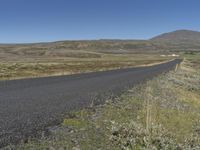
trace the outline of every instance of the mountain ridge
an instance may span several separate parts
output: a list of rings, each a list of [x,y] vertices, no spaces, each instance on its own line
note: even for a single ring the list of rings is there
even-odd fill
[[[150,39],[152,41],[170,42],[174,43],[177,42],[200,42],[200,32],[198,31],[189,30],[185,29],[181,29],[183,30],[176,30],[174,31],[161,34]]]

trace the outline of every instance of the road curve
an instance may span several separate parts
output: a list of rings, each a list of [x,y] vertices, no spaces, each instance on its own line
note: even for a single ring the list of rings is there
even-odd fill
[[[43,130],[47,127],[56,123],[61,119],[63,114],[67,112],[83,108],[89,106],[93,102],[97,104],[103,101],[102,95],[110,95],[110,93],[118,94],[128,87],[133,86],[138,83],[151,78],[163,72],[166,72],[175,67],[176,64],[182,61],[178,59],[170,62],[149,67],[141,67],[108,71],[91,73],[53,77],[47,77],[31,79],[26,79],[7,81],[0,81],[0,148],[8,144],[17,142],[30,136],[35,136],[38,131]]]

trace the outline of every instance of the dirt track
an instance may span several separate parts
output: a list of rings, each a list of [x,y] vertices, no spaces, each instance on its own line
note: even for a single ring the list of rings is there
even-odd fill
[[[93,102],[96,104],[103,103],[104,97],[109,97],[111,92],[115,95],[120,94],[123,90],[140,82],[142,82],[155,76],[163,72],[166,72],[175,67],[175,65],[182,60],[175,60],[167,63],[148,67],[142,67],[109,71],[65,76],[30,79],[7,81],[0,81],[0,148],[10,143],[15,143],[22,139],[25,139],[30,136],[34,136],[38,135],[38,132],[45,130],[49,126],[54,125],[62,120],[62,116],[67,112],[80,109],[89,106]]]

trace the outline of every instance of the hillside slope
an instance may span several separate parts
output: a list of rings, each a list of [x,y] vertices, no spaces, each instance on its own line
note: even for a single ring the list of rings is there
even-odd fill
[[[200,42],[200,32],[196,31],[186,30],[178,30],[176,31],[175,31],[167,33],[162,34],[151,39],[153,41],[171,42],[175,43],[176,41],[176,43],[179,42],[177,43],[184,42]]]

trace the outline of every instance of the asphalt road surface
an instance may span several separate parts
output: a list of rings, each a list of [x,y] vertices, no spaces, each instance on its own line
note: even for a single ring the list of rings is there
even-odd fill
[[[142,82],[155,76],[161,73],[166,72],[174,68],[176,64],[182,62],[178,59],[167,63],[149,67],[142,67],[109,71],[90,73],[85,74],[51,77],[5,81],[0,81],[0,148],[6,146],[7,144],[19,142],[21,140],[31,136],[36,136],[40,131],[44,130],[49,126],[54,125],[60,121],[65,113],[83,108],[88,106],[92,103],[97,104],[102,103],[106,99],[105,97],[112,94],[117,95],[127,88],[135,85],[140,82]]]

